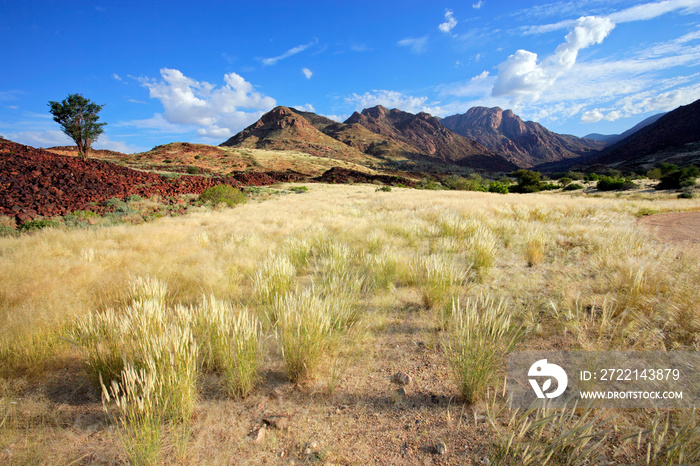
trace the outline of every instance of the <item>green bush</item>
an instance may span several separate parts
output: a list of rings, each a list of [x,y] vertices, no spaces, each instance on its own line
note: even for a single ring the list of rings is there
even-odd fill
[[[607,176],[601,177],[596,186],[599,191],[627,190],[637,187],[636,184],[628,180],[621,178],[614,178]]]
[[[567,177],[563,177],[558,180],[561,186],[566,186],[570,184],[573,180],[572,178]]]
[[[229,185],[221,184],[206,189],[200,194],[199,202],[215,205],[221,204],[222,203],[230,207],[233,207],[238,204],[243,203],[246,201],[245,195],[239,190]]]
[[[391,186],[384,185],[386,186],[382,186],[376,189],[376,191],[385,192],[389,192],[392,190]]]
[[[509,189],[508,185],[505,184],[497,181],[495,181],[490,184],[489,188],[489,192],[503,194],[507,194],[509,193]]]
[[[40,230],[45,228],[56,227],[60,226],[60,223],[51,220],[45,219],[38,219],[36,220],[31,220],[19,225],[18,230],[21,232],[26,232]]]
[[[518,184],[515,188],[511,189],[513,192],[524,193],[533,193],[538,192],[542,189],[541,174],[538,172],[522,169],[513,173],[513,176],[518,179]]]
[[[130,195],[126,198],[127,202],[139,202],[143,200],[143,198],[139,195],[134,194]]]
[[[586,181],[598,181],[600,180],[600,176],[598,174],[594,173],[590,173],[586,175]]]
[[[474,173],[465,178],[455,175],[446,178],[442,183],[447,188],[451,190],[472,191],[480,191],[484,192],[488,190],[488,181],[479,175]]]
[[[295,187],[291,188],[291,191],[297,194],[299,194],[304,193],[308,191],[308,188],[305,186],[298,186],[300,187]]]
[[[187,169],[187,173],[193,175],[199,174],[201,171],[201,169],[197,167],[193,166],[188,166]]]
[[[424,180],[418,184],[417,187],[418,189],[435,190],[443,190],[444,188],[442,184],[438,182],[431,180]]]
[[[584,187],[583,185],[576,183],[572,183],[567,185],[563,188],[563,191],[570,191],[583,189]]]
[[[679,193],[677,197],[680,199],[690,199],[694,198],[694,194],[691,192],[686,192]]]
[[[660,190],[665,189],[679,189],[687,187],[691,187],[696,184],[696,180],[700,175],[700,170],[694,166],[689,166],[682,169],[673,171],[672,171],[664,175],[660,178],[660,183],[655,188]]]

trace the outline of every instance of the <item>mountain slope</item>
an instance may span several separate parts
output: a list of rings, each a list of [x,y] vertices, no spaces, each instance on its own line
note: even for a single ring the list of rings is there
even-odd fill
[[[596,133],[592,133],[584,136],[584,139],[589,139],[606,142],[611,145],[616,143],[622,140],[641,129],[655,122],[666,113],[660,113],[651,116],[643,120],[631,128],[619,134],[605,135]]]
[[[295,150],[318,156],[374,165],[378,162],[375,158],[366,154],[323,133],[312,123],[310,115],[317,117],[315,123],[323,128],[334,121],[306,112],[299,112],[283,106],[279,106],[262,116],[259,120],[220,145],[273,150]]]
[[[623,166],[630,166],[648,164],[653,164],[663,161],[671,161],[680,165],[690,163],[697,163],[700,159],[700,153],[698,147],[700,143],[700,99],[691,104],[683,106],[665,114],[655,122],[645,127],[605,150],[597,157],[589,161],[593,163]]]
[[[377,134],[414,148],[415,152],[432,161],[494,171],[509,171],[517,167],[499,155],[492,152],[480,144],[450,130],[441,124],[438,118],[422,112],[416,115],[395,109],[389,110],[382,106],[377,106],[372,108],[365,109],[360,113],[356,112],[344,122],[348,125],[358,124]]]
[[[597,151],[606,146],[604,142],[584,139],[569,135],[563,135],[551,132],[540,124],[530,121],[524,122],[510,110],[503,110],[499,108],[473,107],[463,114],[452,115],[441,120],[442,124],[457,133],[474,140],[491,150],[502,154],[511,162],[521,167],[528,168],[543,163],[578,157]]]

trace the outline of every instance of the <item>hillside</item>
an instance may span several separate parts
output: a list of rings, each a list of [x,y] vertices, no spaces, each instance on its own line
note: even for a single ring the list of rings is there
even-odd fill
[[[606,143],[611,145],[616,143],[645,127],[655,122],[666,113],[658,113],[643,120],[631,128],[619,134],[613,134],[607,135],[596,133],[592,133],[584,136],[584,139],[589,139],[606,142]]]
[[[666,114],[653,123],[645,127],[605,150],[597,157],[590,160],[590,163],[602,164],[623,167],[649,166],[662,162],[669,162],[681,165],[692,163],[700,163],[700,99],[693,103],[676,109]]]
[[[375,166],[379,164],[378,160],[321,132],[311,121],[309,114],[303,115],[284,106],[279,106],[264,115],[255,123],[221,144],[222,147],[254,148],[272,150],[291,150],[298,151],[321,157],[326,157],[359,163],[369,166]],[[311,114],[317,117],[326,120],[330,123],[320,123],[321,128],[335,122],[317,115]]]
[[[365,109],[360,113],[356,112],[344,123],[349,124],[358,124],[371,131],[414,148],[417,153],[430,160],[437,162],[493,171],[509,171],[518,167],[513,164],[501,156],[492,152],[480,144],[456,133],[442,125],[439,119],[423,112],[416,115],[395,109],[390,110],[380,106]]]
[[[569,135],[563,135],[552,132],[540,124],[530,121],[524,122],[510,110],[503,110],[499,108],[473,107],[463,114],[452,115],[440,121],[444,126],[461,135],[474,140],[491,150],[503,155],[506,159],[520,167],[528,168],[544,163],[579,157],[604,148],[605,142],[584,139]]]

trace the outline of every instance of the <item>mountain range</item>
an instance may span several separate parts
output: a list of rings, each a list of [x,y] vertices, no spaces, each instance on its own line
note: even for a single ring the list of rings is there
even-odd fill
[[[499,108],[473,107],[466,112],[440,119],[423,112],[416,114],[377,106],[353,113],[345,122],[339,123],[320,115],[280,106],[263,115],[259,120],[225,142],[220,146],[281,150],[295,150],[318,156],[348,161],[379,169],[399,169],[413,171],[442,171],[476,169],[494,172],[509,172],[523,167],[546,171],[585,167],[592,164],[627,166],[653,163],[657,158],[653,154],[671,150],[666,159],[679,151],[689,152],[682,163],[694,162],[697,158],[695,143],[700,146],[699,101],[667,113],[650,117],[618,137],[623,138],[612,145],[608,141],[617,140],[616,135],[591,135],[587,138],[554,133],[538,123],[523,120],[511,111]]]

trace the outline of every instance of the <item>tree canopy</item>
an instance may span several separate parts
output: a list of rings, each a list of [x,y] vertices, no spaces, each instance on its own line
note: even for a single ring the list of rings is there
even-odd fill
[[[102,110],[103,106],[95,103],[79,94],[71,94],[61,102],[49,101],[50,111],[54,120],[61,125],[62,131],[76,143],[79,153],[82,157],[87,158],[92,145],[103,131],[104,122],[98,122],[99,118],[98,113]]]

